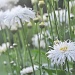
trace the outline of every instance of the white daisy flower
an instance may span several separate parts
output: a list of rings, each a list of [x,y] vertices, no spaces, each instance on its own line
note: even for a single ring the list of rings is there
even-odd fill
[[[39,48],[39,42],[38,41],[40,39],[39,35],[40,36],[40,34],[39,34],[38,35],[36,34],[32,37],[32,43],[34,47]],[[41,42],[41,40],[40,40],[40,44],[41,46],[40,47],[43,45],[43,49],[45,47],[45,44],[44,41]],[[41,35],[41,39],[43,37],[43,35]],[[41,44],[42,44],[42,45]]]
[[[22,75],[30,73],[34,72],[33,71],[33,69],[31,65],[30,67],[24,68],[20,71],[20,74]],[[34,65],[34,69],[35,71],[38,70],[39,67],[36,65]]]
[[[37,48],[39,48],[39,44],[38,39],[40,42],[40,47],[44,49],[46,45],[47,44],[48,44],[47,39],[46,40],[47,43],[45,43],[45,38],[44,40],[45,36],[49,38],[50,36],[49,32],[47,31],[44,32],[43,31],[41,35],[41,33],[35,34],[32,38],[32,45]]]
[[[31,18],[32,20],[35,16],[35,13],[30,9],[26,7],[22,8],[21,6],[18,6],[13,8],[10,10],[12,11],[8,10],[5,12],[6,14],[4,22],[7,26],[11,26],[17,23],[21,26],[20,20],[21,18],[22,22],[26,22],[24,21],[29,22]]]
[[[61,64],[61,65],[65,63],[66,57],[68,61],[75,61],[75,42],[68,41],[70,42],[64,41],[66,42],[61,42],[57,44],[54,45],[52,50],[51,50],[47,52],[48,56],[47,56],[50,60],[51,58],[51,63],[52,65],[57,64],[57,65]]]

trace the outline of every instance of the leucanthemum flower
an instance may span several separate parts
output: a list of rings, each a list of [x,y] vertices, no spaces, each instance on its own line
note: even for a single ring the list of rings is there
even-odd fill
[[[54,65],[54,64],[59,65],[60,64],[61,65],[65,64],[66,57],[68,61],[75,61],[75,42],[68,41],[70,42],[64,41],[66,42],[61,42],[57,44],[54,45],[52,50],[51,50],[47,52],[48,56],[47,56],[50,60],[51,58],[51,64]]]
[[[46,30],[45,32],[42,31],[42,33],[35,34],[34,36],[32,37],[32,45],[37,48],[39,48],[39,41],[40,41],[40,47],[44,49],[46,47],[46,44],[48,45],[48,41],[47,40],[48,40],[48,38],[50,38],[50,34],[49,34],[49,31]],[[46,37],[46,43],[44,38]],[[38,41],[38,40],[40,40]]]
[[[11,27],[13,25],[19,24],[17,25],[21,26],[20,18],[22,22],[29,22],[31,18],[32,20],[35,16],[35,13],[30,9],[26,7],[24,7],[24,8],[19,5],[20,6],[15,7],[10,10],[8,10],[4,13],[6,14],[4,22],[8,27]]]
[[[33,71],[33,69],[31,65],[30,67],[24,68],[20,71],[20,74],[22,75],[30,73],[34,72]],[[34,71],[38,70],[39,67],[36,65],[34,65]]]

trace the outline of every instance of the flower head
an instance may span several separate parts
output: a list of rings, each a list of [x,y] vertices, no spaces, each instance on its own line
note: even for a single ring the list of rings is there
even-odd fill
[[[66,57],[68,61],[75,61],[75,43],[70,41],[69,42],[65,41],[66,42],[59,42],[59,43],[54,45],[53,48],[54,49],[47,52],[48,56],[46,56],[50,59],[51,59],[52,64],[57,64],[57,65],[61,64],[61,65],[65,63]]]
[[[26,7],[22,8],[24,7],[18,6],[16,7],[15,7],[10,10],[8,10],[5,12],[6,14],[4,22],[7,26],[10,26],[18,24],[21,26],[21,21],[24,22],[29,22],[31,18],[32,20],[35,16],[35,13],[30,9]]]
[[[42,33],[35,34],[32,38],[32,42],[33,46],[36,46],[34,47],[39,48],[39,40],[40,42],[40,47],[44,49],[46,46],[47,43],[48,45],[48,40],[47,42],[48,38],[50,38],[49,30],[48,32],[47,29],[44,33],[42,30]],[[46,42],[44,38],[47,37],[46,40]]]
[[[28,73],[32,73],[33,71],[33,69],[31,65],[30,67],[24,68],[20,71],[21,75],[28,74]],[[34,69],[35,71],[38,70],[38,66],[36,65],[34,65]]]

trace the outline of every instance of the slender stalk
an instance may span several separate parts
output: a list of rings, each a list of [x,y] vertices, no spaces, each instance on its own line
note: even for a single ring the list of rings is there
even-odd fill
[[[53,5],[54,7],[53,7],[54,19],[55,23],[54,21],[56,32],[56,34],[59,40],[60,40],[59,35],[58,29],[58,25],[56,16],[55,12],[55,1],[53,0]]]
[[[39,36],[38,31],[39,31],[38,26],[39,23],[36,23],[36,27],[38,39],[39,49],[38,47],[39,51],[39,68],[40,74],[38,75],[41,75],[41,54],[40,43],[41,33]]]
[[[9,40],[10,43],[10,39],[8,29],[5,30],[1,33],[3,33],[3,37],[5,44],[7,41],[7,36],[8,36]],[[7,47],[7,54],[9,62],[10,64],[11,59],[9,53],[9,49]],[[13,75],[14,75],[11,63],[10,65],[11,71]],[[8,35],[7,35],[7,34],[8,34]]]
[[[34,65],[33,62],[30,50],[29,49],[27,44],[27,48],[30,58],[33,70],[33,74],[35,75]]]
[[[40,43],[41,33],[40,35],[40,39],[38,35],[38,39],[39,49],[39,63],[40,75],[41,75],[41,65],[40,67],[41,63],[41,54]]]
[[[40,75],[42,74],[42,70],[40,65],[42,64],[41,51],[40,43],[42,31],[42,28],[41,31],[39,35],[37,33],[38,38],[39,50],[39,65]],[[39,6],[40,14],[41,12],[42,21],[43,23],[43,8],[40,8]],[[38,32],[38,27],[37,30]]]
[[[71,34],[71,30],[70,19],[70,11],[69,4],[69,0],[68,1],[68,14],[69,26],[69,35],[70,39],[72,39]]]
[[[51,35],[53,40],[52,39],[52,43],[54,40],[53,29],[52,23],[51,20],[50,12],[51,4],[50,6],[48,2],[47,7],[48,10],[47,10],[49,18],[49,24],[51,25],[48,25],[52,27],[49,27],[50,35]],[[50,32],[50,30],[51,30],[51,31]]]
[[[26,60],[25,59],[26,59],[26,38],[27,38],[27,34],[26,33],[27,33],[27,28],[26,25],[27,23],[25,23],[25,25],[23,23],[22,20],[20,19],[20,22],[22,27],[22,30],[20,31],[20,40],[21,40],[22,46],[24,51],[24,58],[23,58],[23,61],[25,63]],[[25,26],[25,27],[24,27]]]
[[[37,7],[37,3],[33,5],[33,8],[36,13],[37,13],[38,8]]]
[[[28,51],[29,54],[30,60],[31,61],[31,64],[33,69],[33,74],[35,75],[34,64],[32,58],[31,52],[29,48],[27,41],[26,41],[26,44],[27,46],[26,46],[26,50]],[[25,40],[27,40],[28,37],[25,38]],[[27,32],[26,34],[28,34]],[[28,31],[27,31],[28,32]]]
[[[66,59],[66,64],[68,71],[68,75],[70,75],[69,68],[69,64],[67,58]]]

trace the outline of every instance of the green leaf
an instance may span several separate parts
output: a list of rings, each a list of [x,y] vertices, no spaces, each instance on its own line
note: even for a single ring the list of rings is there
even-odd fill
[[[66,75],[66,72],[63,70],[56,69],[58,70],[53,69],[49,69],[43,68],[49,75],[54,75],[52,74],[59,75]]]

